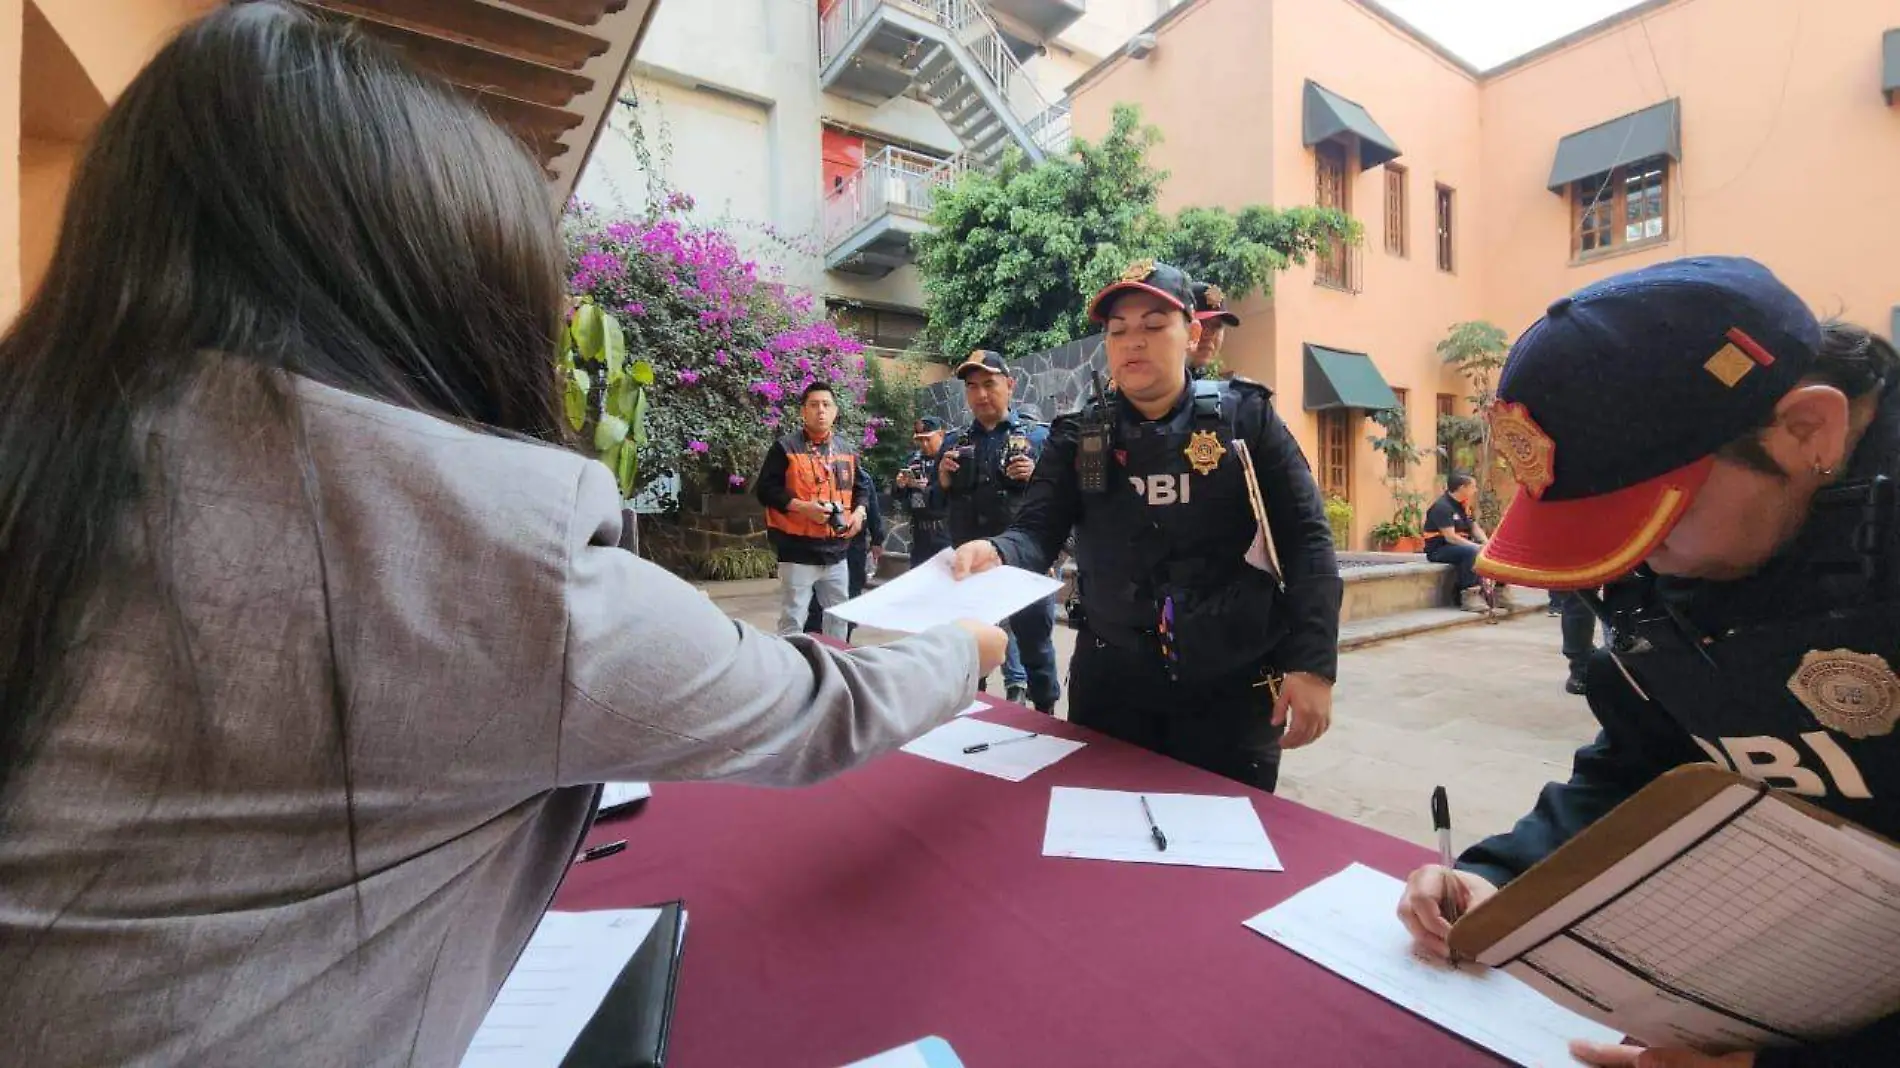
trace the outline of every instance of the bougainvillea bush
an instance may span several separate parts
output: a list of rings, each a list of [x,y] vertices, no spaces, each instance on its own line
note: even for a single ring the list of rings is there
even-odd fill
[[[835,328],[808,294],[789,291],[738,248],[727,233],[686,219],[692,201],[677,193],[646,215],[608,217],[580,203],[572,204],[565,220],[573,295],[589,297],[621,322],[629,358],[649,360],[655,373],[647,410],[647,439],[638,464],[641,485],[672,472],[711,491],[746,491],[771,441],[799,424],[799,394],[816,379],[830,382],[838,393],[840,430],[859,448],[875,445],[882,421],[862,412],[867,385],[862,344]]]

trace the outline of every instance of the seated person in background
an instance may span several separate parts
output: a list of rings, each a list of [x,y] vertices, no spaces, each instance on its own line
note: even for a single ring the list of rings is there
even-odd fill
[[[1456,472],[1447,479],[1447,491],[1428,508],[1425,519],[1425,552],[1429,561],[1454,565],[1460,609],[1481,612],[1487,609],[1474,565],[1486,536],[1473,514],[1477,497],[1477,481],[1468,473]]]
[[[980,624],[941,627],[870,650],[844,652],[736,624],[691,586],[621,548],[621,499],[608,469],[567,449],[549,347],[563,316],[564,253],[543,170],[468,99],[410,69],[379,42],[285,2],[219,6],[161,50],[108,109],[77,171],[46,279],[0,341],[0,1056],[36,1068],[454,1067],[575,857],[604,780],[718,780],[794,786],[845,771],[952,718],[1003,654],[1002,631]]]

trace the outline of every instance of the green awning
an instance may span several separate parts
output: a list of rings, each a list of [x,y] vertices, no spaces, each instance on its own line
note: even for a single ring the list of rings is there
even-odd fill
[[[1399,156],[1402,152],[1363,107],[1324,88],[1308,79],[1304,86],[1303,144],[1309,147],[1324,141],[1348,137],[1358,138],[1360,145],[1360,166],[1362,170],[1383,164]]]
[[[1622,165],[1658,156],[1665,156],[1679,161],[1681,157],[1679,99],[1673,98],[1664,102],[1564,137],[1559,143],[1547,187],[1551,192],[1563,193],[1572,182],[1604,173]]]
[[[1400,406],[1398,399],[1370,357],[1366,354],[1333,349],[1308,343],[1304,345],[1304,408],[1309,411],[1342,408],[1372,410],[1396,409]]]
[[[1900,95],[1900,28],[1886,30],[1883,39],[1883,91],[1889,104],[1894,104]]]

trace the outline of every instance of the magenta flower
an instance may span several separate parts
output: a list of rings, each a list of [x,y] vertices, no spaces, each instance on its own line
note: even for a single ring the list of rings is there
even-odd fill
[[[692,452],[699,455],[705,455],[710,451],[710,447],[707,442],[700,440],[692,440],[688,442],[688,449]]]
[[[689,386],[698,383],[701,377],[698,372],[688,369],[683,369],[677,372],[677,379],[680,384]]]
[[[743,487],[747,481],[746,477],[738,474],[732,474],[728,476],[728,484],[734,487]]]

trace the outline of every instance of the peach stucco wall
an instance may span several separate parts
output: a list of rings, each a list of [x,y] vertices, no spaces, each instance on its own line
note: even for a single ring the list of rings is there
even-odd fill
[[[1303,146],[1303,87],[1307,78],[1365,107],[1403,153],[1394,162],[1407,168],[1409,249],[1404,258],[1385,251],[1385,169],[1357,170],[1356,153],[1349,151],[1350,209],[1364,227],[1358,294],[1317,286],[1314,266],[1295,267],[1279,278],[1272,299],[1278,409],[1310,456],[1317,460],[1318,417],[1303,410],[1303,343],[1370,354],[1391,386],[1408,390],[1408,423],[1413,441],[1428,449],[1435,438],[1435,394],[1465,392],[1454,376],[1447,374],[1433,347],[1453,322],[1481,316],[1483,267],[1462,221],[1454,225],[1454,273],[1436,269],[1433,204],[1435,182],[1454,188],[1460,208],[1481,197],[1479,86],[1470,75],[1441,59],[1350,0],[1283,0],[1274,4],[1272,139],[1281,148],[1276,171],[1276,207],[1316,202],[1316,155]],[[1393,512],[1383,456],[1366,441],[1375,429],[1361,419],[1353,437],[1354,540]],[[1429,460],[1412,470],[1412,488],[1430,492],[1436,468]]]
[[[1883,329],[1900,297],[1900,108],[1889,108],[1880,92],[1881,34],[1900,24],[1900,5],[1891,0],[1829,0],[1825,5],[1766,0],[1682,0],[1488,80],[1484,91],[1485,171],[1490,194],[1480,236],[1488,270],[1486,305],[1492,318],[1513,333],[1528,325],[1554,297],[1598,278],[1658,260],[1699,253],[1743,253],[1764,261],[1818,309]],[[1668,242],[1660,247],[1579,265],[1569,262],[1567,202],[1544,189],[1557,140],[1567,133],[1672,97],[1682,100],[1683,160],[1672,174]]]
[[[1434,441],[1436,394],[1465,395],[1466,386],[1443,369],[1432,347],[1457,320],[1485,318],[1515,337],[1555,297],[1609,274],[1690,253],[1745,253],[1768,263],[1818,309],[1884,330],[1900,297],[1900,262],[1891,251],[1900,229],[1900,107],[1887,106],[1879,89],[1881,33],[1900,24],[1896,0],[1830,0],[1825,6],[1770,0],[1683,0],[1640,8],[1636,15],[1488,75],[1472,75],[1355,0],[1197,0],[1162,28],[1152,57],[1115,60],[1075,89],[1078,131],[1098,136],[1115,101],[1134,101],[1168,138],[1155,157],[1170,173],[1163,205],[1268,203],[1281,208],[1315,201],[1315,156],[1302,142],[1302,88],[1308,78],[1364,106],[1400,147],[1409,185],[1409,257],[1385,252],[1384,171],[1355,172],[1350,207],[1366,229],[1356,295],[1316,287],[1311,264],[1284,273],[1271,296],[1254,296],[1238,307],[1247,325],[1229,334],[1227,364],[1276,387],[1279,409],[1310,456],[1317,458],[1317,419],[1303,410],[1302,342],[1370,353],[1391,385],[1409,390],[1411,436],[1423,446]],[[1558,141],[1566,135],[1674,96],[1682,101],[1683,161],[1671,174],[1667,242],[1637,251],[1572,263],[1567,200],[1545,189]],[[1363,423],[1354,436],[1355,540],[1391,512],[1382,462]],[[1455,189],[1454,274],[1436,270],[1433,187],[1439,182]],[[1434,470],[1429,458],[1413,484],[1428,491]]]
[[[151,56],[180,26],[213,6],[216,0],[0,0],[0,297],[0,322],[11,318],[39,280],[49,260],[73,167],[101,113]]]

